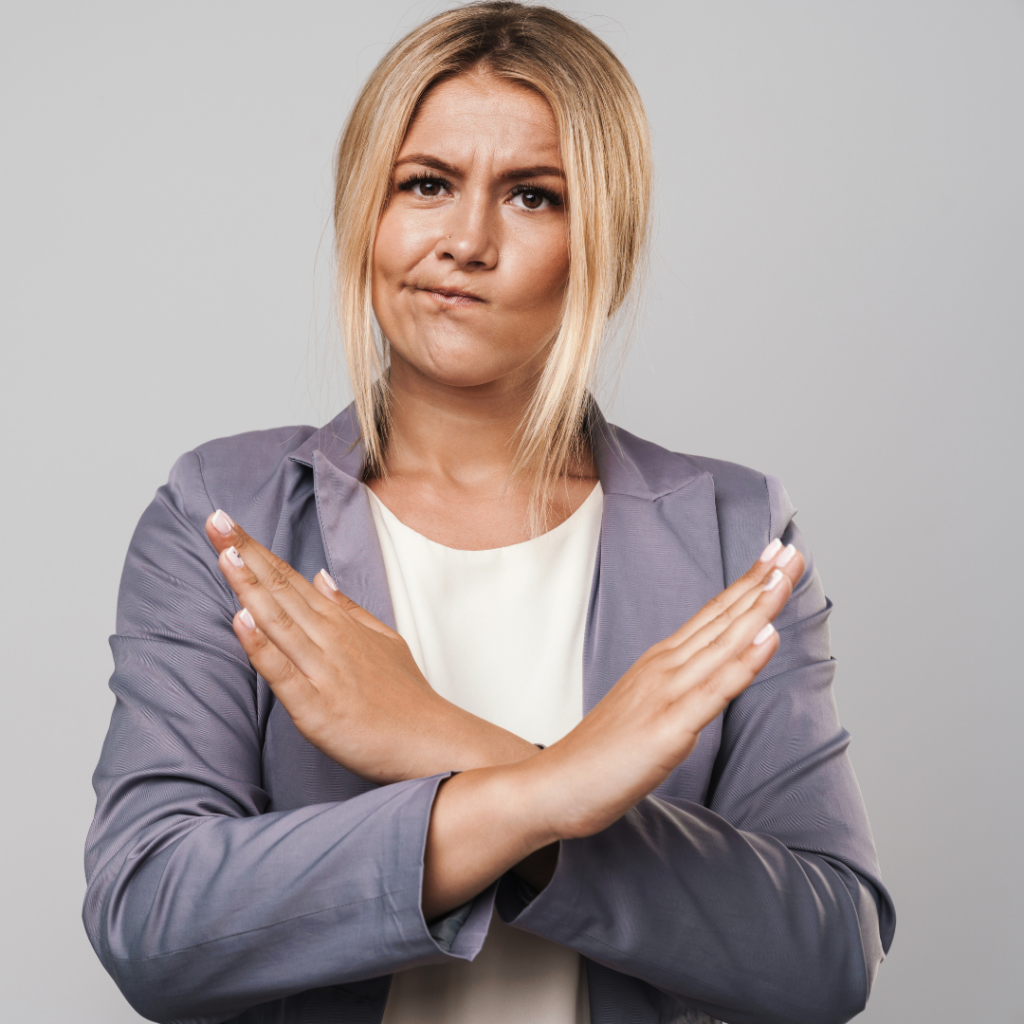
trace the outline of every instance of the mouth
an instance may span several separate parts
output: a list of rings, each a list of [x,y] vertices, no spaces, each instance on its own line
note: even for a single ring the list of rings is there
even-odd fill
[[[465,306],[481,304],[485,301],[468,291],[459,289],[422,287],[418,289],[434,299],[444,306],[451,307]]]

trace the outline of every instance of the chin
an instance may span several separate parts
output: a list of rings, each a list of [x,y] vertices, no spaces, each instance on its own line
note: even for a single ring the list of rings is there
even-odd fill
[[[416,367],[423,375],[435,383],[449,387],[468,388],[485,386],[496,382],[514,372],[516,367],[500,367],[473,365],[473,361],[461,362],[446,361],[441,364],[433,363]]]
[[[475,339],[453,339],[449,336],[438,343],[419,348],[419,351],[398,351],[399,357],[425,378],[442,385],[463,388],[484,386],[514,374],[524,365],[522,360],[496,357],[497,353],[487,344]]]

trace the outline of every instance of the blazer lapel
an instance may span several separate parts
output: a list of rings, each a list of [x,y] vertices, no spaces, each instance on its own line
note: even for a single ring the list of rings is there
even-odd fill
[[[583,713],[590,711],[642,653],[677,629],[725,586],[713,477],[687,457],[666,451],[607,423],[595,406],[591,422],[598,473],[604,493],[602,526],[585,632],[583,674]],[[343,592],[394,629],[395,619],[381,551],[361,477],[362,449],[353,405],[303,443],[289,458],[312,469],[317,513],[329,570]],[[688,799],[702,799],[720,736],[720,721],[705,729],[697,749],[665,786]]]
[[[360,479],[361,451],[352,408],[315,433],[290,456],[303,485],[294,487],[279,532],[287,535],[278,538],[274,549],[309,577],[324,565],[346,595],[393,628],[394,618],[382,556],[367,497]],[[336,763],[302,737],[282,705],[275,701],[270,709],[264,740],[263,781],[270,800],[269,810],[281,810],[349,799],[377,787]],[[309,469],[313,477],[313,488],[309,484]]]
[[[352,405],[330,423],[308,439],[290,458],[313,469],[316,506],[329,571],[342,592],[390,627],[395,629],[395,619],[382,555],[367,496],[361,480],[362,446]]]
[[[713,478],[687,457],[671,453],[609,425],[596,409],[592,425],[596,463],[605,498],[601,534],[584,641],[584,713],[588,713],[648,648],[674,632],[725,586]],[[720,720],[704,731],[697,749],[664,786],[674,795],[699,801],[703,798],[720,735]]]
[[[588,712],[646,649],[673,632],[725,586],[712,476],[685,456],[671,453],[609,424],[595,407],[592,416],[592,433],[599,477],[604,491],[604,513],[584,643],[584,710]],[[353,405],[297,448],[290,459],[313,468],[316,506],[330,573],[347,595],[394,629],[394,616],[383,560],[361,476],[362,449]]]

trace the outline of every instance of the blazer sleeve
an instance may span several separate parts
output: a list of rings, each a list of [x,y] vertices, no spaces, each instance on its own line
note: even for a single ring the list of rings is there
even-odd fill
[[[119,597],[117,631],[113,638],[115,708],[94,779],[98,802],[86,849],[87,893],[83,915],[89,937],[102,962],[136,1010],[152,1020],[211,1022],[233,1017],[248,1007],[306,990],[371,978],[419,964],[475,956],[484,941],[492,907],[486,893],[476,900],[458,933],[434,940],[421,913],[422,856],[432,803],[441,776],[380,787],[346,801],[266,813],[268,798],[261,786],[261,730],[257,712],[256,677],[230,627],[237,607],[202,528],[211,506],[196,454],[183,455],[139,523],[126,558]]]
[[[891,900],[882,884],[864,804],[846,751],[850,739],[839,723],[831,688],[835,662],[830,656],[827,618],[830,607],[783,490],[769,479],[771,534],[796,545],[807,559],[807,568],[778,622],[780,650],[754,684],[728,707],[706,806],[653,794],[609,828],[593,837],[562,842],[555,876],[532,901],[508,876],[499,888],[498,909],[508,922],[574,948],[599,964],[651,984],[670,1003],[678,1001],[733,1024],[840,1024],[863,1010],[875,972],[892,940],[895,921]]]

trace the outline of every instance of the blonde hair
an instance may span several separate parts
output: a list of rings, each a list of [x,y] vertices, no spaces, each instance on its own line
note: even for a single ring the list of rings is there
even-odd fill
[[[637,89],[623,65],[599,38],[577,22],[550,8],[500,1],[471,3],[435,16],[400,40],[377,65],[361,92],[346,124],[337,153],[334,215],[339,313],[364,449],[364,474],[382,474],[389,422],[385,339],[377,337],[371,299],[372,252],[377,224],[389,200],[393,166],[410,123],[425,93],[441,80],[476,69],[532,87],[549,102],[556,120],[566,181],[570,268],[561,324],[521,427],[514,471],[533,474],[539,495],[547,483],[564,475],[581,452],[600,347],[610,316],[622,307],[645,259],[649,220],[651,165],[647,120]]]

